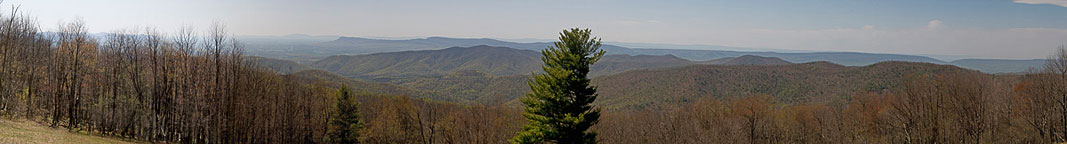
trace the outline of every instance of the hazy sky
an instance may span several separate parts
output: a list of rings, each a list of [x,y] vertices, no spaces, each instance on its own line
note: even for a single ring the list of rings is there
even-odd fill
[[[5,13],[14,5],[20,5],[22,11],[36,17],[44,29],[54,29],[58,23],[78,18],[84,20],[93,32],[107,32],[119,29],[152,26],[164,31],[172,31],[183,25],[203,28],[215,19],[227,24],[231,32],[240,35],[277,35],[298,34],[373,37],[419,37],[436,36],[473,38],[540,39],[554,39],[562,29],[573,27],[591,28],[595,34],[607,41],[678,44],[699,44],[798,50],[868,52],[887,53],[958,55],[993,58],[1044,58],[1058,46],[1067,44],[1067,0],[887,0],[881,1],[833,0],[797,1],[750,0],[728,1],[701,0],[685,1],[533,0],[524,1],[494,0],[407,1],[397,0],[367,1],[343,0],[6,0],[3,4]]]

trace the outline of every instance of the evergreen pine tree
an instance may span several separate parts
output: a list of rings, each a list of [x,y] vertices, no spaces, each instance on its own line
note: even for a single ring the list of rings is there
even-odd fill
[[[340,96],[339,96],[335,111],[335,116],[331,118],[330,123],[329,140],[331,143],[358,144],[359,131],[362,127],[362,123],[360,122],[358,108],[359,104],[351,94],[347,86],[342,86],[339,92]]]
[[[601,58],[605,52],[599,49],[601,43],[599,38],[589,36],[592,32],[588,29],[571,28],[560,33],[559,42],[542,51],[543,69],[545,73],[537,74],[533,80],[528,83],[533,91],[521,100],[526,106],[523,115],[530,123],[522,127],[524,131],[520,132],[510,142],[515,143],[596,143],[596,132],[586,131],[598,122],[600,108],[594,108],[591,104],[597,98],[596,87],[590,85],[590,80],[587,76],[590,66]]]

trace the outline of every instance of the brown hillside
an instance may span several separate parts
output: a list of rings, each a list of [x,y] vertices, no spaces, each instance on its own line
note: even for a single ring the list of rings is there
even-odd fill
[[[822,62],[807,63],[775,66],[765,66],[743,65],[739,66],[699,65],[668,69],[631,71],[609,76],[605,76],[594,79],[594,84],[599,87],[598,92],[600,96],[597,101],[601,105],[611,108],[630,108],[643,107],[658,103],[683,103],[707,97],[728,97],[745,96],[758,93],[771,95],[780,100],[797,102],[810,101],[830,101],[845,98],[856,92],[867,91],[880,91],[892,88],[900,82],[906,75],[913,74],[940,73],[950,71],[959,71],[978,72],[953,66],[924,63],[900,62],[884,62],[862,67],[848,67]]]
[[[293,77],[300,82],[308,84],[323,84],[332,87],[340,87],[340,85],[346,85],[356,92],[363,94],[375,94],[396,95],[409,96],[419,98],[427,98],[450,101],[460,101],[455,99],[445,99],[449,97],[436,96],[435,94],[405,87],[397,86],[397,85],[360,80],[346,78],[326,71],[313,69],[298,72],[286,75],[285,76]]]

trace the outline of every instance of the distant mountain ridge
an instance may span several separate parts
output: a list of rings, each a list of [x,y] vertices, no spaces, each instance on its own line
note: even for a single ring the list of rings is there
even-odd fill
[[[796,63],[819,61],[827,61],[849,66],[858,66],[871,64],[884,61],[901,61],[924,62],[939,64],[943,64],[947,62],[923,56],[902,55],[894,54],[879,54],[848,52],[821,52],[799,53],[755,52],[728,51],[722,50],[695,50],[673,49],[641,49],[629,48],[605,44],[600,47],[610,54],[633,55],[670,55],[695,61],[702,61],[730,57],[737,57],[745,55],[750,55],[768,57],[776,57],[788,61]],[[496,46],[539,51],[554,44],[546,42],[526,43],[516,43],[484,38],[476,39],[433,37],[421,39],[397,40],[379,40],[360,38],[342,37],[326,43],[332,44],[337,47],[352,48],[356,48],[365,51],[365,47],[373,47],[380,51],[393,50],[397,51],[420,50],[429,50],[455,46],[462,47],[481,45]]]
[[[339,49],[358,51],[366,51],[369,53],[403,51],[428,50],[434,50],[453,47],[468,47],[480,45],[499,46],[510,47],[522,49],[526,47],[524,44],[508,42],[485,38],[475,39],[448,38],[442,37],[431,37],[418,39],[396,40],[385,40],[349,37],[341,37],[332,41],[321,43],[321,45]]]
[[[782,65],[791,64],[793,63],[778,58],[770,57],[765,57],[749,55],[743,55],[745,56],[736,57],[722,58],[713,60],[697,62],[701,64],[726,65]]]
[[[1047,59],[1014,60],[996,59],[962,59],[953,61],[949,63],[965,68],[974,69],[982,71],[988,73],[1017,73],[1026,72],[1031,69],[1036,70],[1042,69],[1047,61]]]
[[[428,50],[438,50],[453,47],[468,47],[482,45],[539,51],[553,44],[545,42],[523,43],[510,42],[484,38],[457,38],[437,37],[397,40],[388,40],[352,37],[340,37],[328,41],[310,42],[307,37],[298,41],[282,39],[268,40],[260,37],[250,42],[248,50],[250,54],[273,58],[294,60],[303,63],[309,63],[336,55],[356,55],[389,52]],[[749,55],[765,57],[775,57],[793,63],[800,63],[820,61],[826,61],[847,66],[862,66],[887,61],[925,62],[926,63],[959,65],[968,68],[972,68],[991,73],[1012,72],[1024,72],[1026,67],[998,67],[1004,63],[1032,65],[1034,63],[1008,60],[1004,61],[986,61],[995,63],[977,63],[964,61],[958,62],[948,62],[924,56],[893,54],[885,54],[846,52],[812,52],[794,53],[711,50],[673,49],[668,47],[660,49],[645,49],[629,48],[608,44],[604,44],[601,48],[607,51],[609,55],[669,55],[693,61],[706,61],[723,58]],[[294,41],[289,44],[283,44],[287,41]]]
[[[769,94],[783,101],[821,101],[847,97],[857,91],[881,91],[896,87],[907,74],[933,74],[954,71],[979,72],[962,68],[977,69],[987,73],[1012,72],[1016,69],[1040,66],[1044,60],[963,59],[947,62],[921,56],[840,52],[799,53],[751,52],[701,50],[633,49],[604,45],[609,53],[591,67],[591,75],[600,95],[597,103],[607,109],[623,109],[653,106],[657,103],[683,103],[709,97],[745,96],[751,94]],[[399,40],[382,40],[359,38],[343,38],[330,43],[337,46],[356,45],[392,45],[396,43],[411,45],[395,48],[408,50],[362,54],[345,54],[343,50],[338,50],[330,56],[313,61],[295,62],[266,58],[251,58],[256,62],[267,68],[309,80],[326,80],[330,83],[352,85],[369,93],[385,93],[464,103],[504,103],[517,106],[518,98],[530,90],[526,83],[533,74],[541,71],[539,47],[547,47],[548,43],[513,43],[488,39],[472,39],[434,38]],[[470,43],[494,43],[507,46],[479,45],[463,47],[456,46],[438,49],[433,47],[447,45],[457,45]],[[328,48],[323,51],[336,51]],[[332,47],[319,42],[325,47]]]

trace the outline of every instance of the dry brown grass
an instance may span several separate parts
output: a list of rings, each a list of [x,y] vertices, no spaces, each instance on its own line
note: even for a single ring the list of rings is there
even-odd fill
[[[81,133],[69,132],[67,130],[59,128],[52,128],[33,122],[21,120],[0,120],[0,144],[7,144],[11,143],[16,144],[29,144],[33,143],[50,144],[115,144],[138,143],[138,142],[125,141],[119,138],[106,137],[90,135]]]

